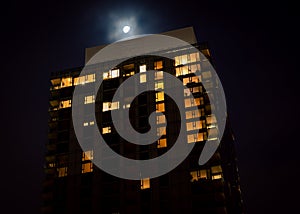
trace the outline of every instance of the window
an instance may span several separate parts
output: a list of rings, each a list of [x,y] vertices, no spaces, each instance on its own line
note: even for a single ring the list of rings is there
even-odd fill
[[[212,75],[210,71],[204,71],[206,72],[202,72],[202,77],[203,79],[207,79],[212,77]]]
[[[89,121],[91,122],[85,122],[84,121],[83,126],[87,127],[85,126],[90,126],[94,125],[94,121]]]
[[[175,66],[182,65],[186,65],[184,64],[196,62],[200,60],[198,51],[197,53],[183,54],[185,55],[176,56],[175,59]]]
[[[93,164],[90,162],[86,163],[83,163],[82,166],[82,173],[86,173],[94,171],[93,170]]]
[[[218,129],[216,128],[210,128],[212,129],[208,129],[209,136],[209,140],[217,140],[218,138]]]
[[[201,141],[204,141],[206,137],[206,133],[204,133],[200,132],[202,133],[191,134],[187,135],[187,139],[188,143],[193,143]]]
[[[160,112],[164,112],[165,110],[165,104],[163,103],[157,103],[156,106],[156,111]]]
[[[89,95],[91,96],[85,96],[84,104],[88,104],[96,102],[95,101],[95,96],[93,95]]]
[[[175,58],[175,66],[182,65],[184,65],[188,63],[188,61],[187,54],[179,56],[177,56]]]
[[[199,129],[200,129],[204,128],[202,127],[202,123],[199,121],[192,121],[194,122],[189,122],[186,124],[187,130],[188,131]]]
[[[201,76],[197,77],[199,76],[195,76],[191,77],[187,77],[183,78],[183,85],[187,85],[189,83],[193,83],[191,82],[196,83],[202,82],[201,81]]]
[[[192,177],[191,182],[198,181],[200,179],[207,179],[207,171],[205,170],[196,170],[198,171],[194,171],[190,172],[190,174]]]
[[[130,108],[130,102],[129,104],[125,104],[123,105],[123,109]]]
[[[166,127],[158,127],[157,130],[157,136],[167,135],[166,134]]]
[[[129,71],[131,72],[125,72],[123,73],[123,77],[127,76],[126,77],[132,76],[136,73],[133,71]]]
[[[103,105],[103,112],[117,109],[119,108],[119,102],[117,101],[115,102],[104,102]]]
[[[185,106],[186,108],[194,106],[199,106],[199,105],[204,103],[204,101],[203,97],[199,97],[201,98],[194,98],[196,99],[190,98],[186,98],[185,101]]]
[[[150,188],[150,178],[144,178],[146,179],[142,179],[141,182],[141,187],[140,187],[143,191],[143,189],[147,189]]]
[[[183,66],[181,67],[177,67],[176,70],[176,76],[186,75],[187,74],[191,73],[191,70],[189,66]]]
[[[219,164],[218,166],[212,166],[211,168],[212,180],[219,179],[223,178],[222,177],[222,168]]]
[[[139,67],[140,73],[145,72],[146,72],[146,65],[140,65]]]
[[[201,116],[199,108],[198,110],[188,111],[186,113],[186,119],[189,119],[199,117]]]
[[[82,153],[82,161],[92,160],[93,158],[93,150],[88,150],[90,151],[86,151]]]
[[[184,89],[184,96],[190,96],[191,92],[189,88],[185,88],[187,89]]]
[[[70,77],[64,77],[66,78],[62,78],[61,83],[61,88],[72,86],[72,78]]]
[[[200,70],[200,65],[198,64],[194,64],[192,65],[188,65],[177,67],[176,68],[176,76],[186,75],[187,74],[197,72],[195,71]]]
[[[134,64],[132,63],[133,64],[128,64],[123,66],[123,69],[126,70],[134,70]]]
[[[63,177],[67,176],[67,167],[59,167],[61,168],[57,168],[58,176],[59,177]]]
[[[210,56],[210,52],[209,49],[204,49],[200,51],[206,56]]]
[[[165,139],[159,139],[158,141],[157,148],[163,148],[167,147],[167,139],[163,138]]]
[[[109,126],[107,127],[103,127],[102,130],[103,135],[104,134],[111,133],[111,127]]]
[[[54,89],[59,89],[61,84],[61,79],[59,78],[55,79],[53,79],[51,80],[52,88],[51,86],[52,91]]]
[[[74,78],[74,85],[76,85],[88,83],[95,82],[95,74],[91,74],[87,75]]]
[[[207,124],[211,124],[216,123],[216,117],[214,115],[210,115],[206,117]]]
[[[146,74],[142,74],[141,76],[140,74],[140,83],[145,83],[147,81],[147,77]]]
[[[164,99],[164,92],[160,91],[161,92],[157,92],[156,95],[156,102],[161,101],[165,100]]]
[[[160,89],[164,89],[164,82],[162,81],[158,81],[156,82],[155,83],[155,90]]]
[[[154,62],[154,70],[158,70],[163,68],[163,61],[158,61]]]
[[[155,80],[158,80],[163,79],[163,71],[156,71],[155,74]]]
[[[103,72],[103,80],[110,79],[114,78],[119,77],[119,69],[112,69],[114,70],[110,70],[106,72]]]
[[[163,115],[159,115],[161,116],[157,116],[157,124],[160,124],[165,123],[165,116]]]
[[[64,101],[60,101],[59,109],[60,107],[60,109],[63,108],[67,108],[71,107],[71,100],[66,100]]]
[[[191,53],[190,56],[190,62],[196,62],[200,60],[199,53],[198,52],[196,53]]]
[[[197,86],[192,88],[191,87],[191,92],[194,93],[202,92],[202,87],[201,86]]]

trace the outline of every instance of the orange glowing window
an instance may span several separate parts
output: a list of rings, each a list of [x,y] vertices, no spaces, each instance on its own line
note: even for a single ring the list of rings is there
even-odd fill
[[[144,178],[146,179],[142,179],[141,182],[141,187],[139,187],[143,190],[144,189],[149,189],[150,187],[150,178]]]
[[[93,164],[90,162],[86,163],[83,163],[82,166],[82,173],[86,173],[94,171],[93,170]]]

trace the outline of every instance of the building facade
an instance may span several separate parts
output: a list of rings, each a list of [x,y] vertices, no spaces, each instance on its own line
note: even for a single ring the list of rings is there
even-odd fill
[[[211,53],[206,43],[197,43],[191,27],[175,31],[168,34],[186,40],[203,53],[205,58],[195,52],[186,54],[179,49],[174,52],[172,59],[155,56],[140,56],[125,61],[114,68],[105,72],[91,72],[87,75],[80,77],[81,67],[52,73],[49,104],[49,131],[45,157],[45,178],[42,196],[43,200],[42,213],[78,213],[82,214],[95,213],[223,213],[243,213],[243,210],[236,159],[234,138],[228,119],[225,131],[219,147],[211,159],[203,166],[198,166],[198,159],[205,143],[216,140],[218,129],[217,121],[211,110],[214,107],[207,96],[210,91],[210,87],[217,87],[206,64],[211,62]],[[97,126],[105,140],[114,151],[123,156],[133,159],[144,160],[157,157],[168,151],[174,144],[180,130],[180,122],[179,111],[172,99],[163,93],[164,85],[164,72],[174,75],[188,88],[187,94],[192,93],[196,100],[185,99],[186,130],[187,134],[186,143],[196,144],[187,158],[173,170],[166,174],[153,179],[129,180],[118,178],[108,174],[95,166],[92,161],[95,155],[93,149],[83,151],[78,142],[73,128],[72,113],[72,97],[75,86],[86,84],[94,84],[97,78],[104,78],[98,94],[87,94],[84,98],[84,105],[95,105],[96,121],[88,120],[83,122],[82,127]],[[119,108],[130,108],[130,123],[140,134],[149,131],[148,117],[153,112],[163,112],[166,117],[157,116],[156,121],[158,125],[157,132],[161,136],[159,140],[149,145],[144,146],[132,144],[123,139],[115,130],[110,113]],[[155,70],[155,90],[160,88],[160,91],[150,91],[139,95],[130,103],[120,106],[119,102],[112,102],[113,95],[122,82],[137,73],[146,73],[141,75],[138,84],[145,84],[147,80],[147,70]],[[87,61],[99,48],[87,48],[86,59]],[[201,79],[193,75],[193,70],[201,70]],[[204,80],[209,87],[203,87]],[[194,117],[200,117],[200,121],[196,121]],[[208,131],[212,132],[208,138]],[[196,110],[190,110],[196,106]]]

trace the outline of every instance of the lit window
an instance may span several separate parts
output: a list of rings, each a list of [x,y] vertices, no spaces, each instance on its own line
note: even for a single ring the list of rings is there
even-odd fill
[[[131,72],[127,72],[123,73],[123,77],[127,76],[126,77],[132,76],[136,73],[133,71],[129,71]]]
[[[91,122],[85,122],[84,121],[83,126],[87,127],[85,126],[90,126],[94,125],[94,121],[89,121]]]
[[[65,77],[67,78],[62,78],[61,83],[61,88],[66,87],[72,86],[72,78],[70,77]]]
[[[165,100],[164,99],[164,92],[160,91],[161,92],[157,92],[156,95],[156,102],[161,101]]]
[[[85,96],[84,104],[88,104],[96,102],[95,101],[95,96],[93,95],[89,95],[91,96]]]
[[[160,112],[164,112],[165,110],[165,104],[163,103],[160,103],[156,104],[156,111]]]
[[[123,66],[123,69],[126,70],[134,70],[134,64],[132,63],[133,64],[128,64]]]
[[[159,115],[161,116],[157,116],[157,124],[160,124],[165,123],[165,116],[163,115]]]
[[[164,89],[164,82],[162,81],[157,81],[159,82],[155,82],[155,90],[160,89]]]
[[[147,77],[146,74],[142,74],[141,76],[140,74],[140,83],[145,83],[147,81]]]
[[[88,150],[90,151],[86,151],[82,153],[82,161],[91,160],[93,159],[93,150]]]
[[[208,141],[209,140],[217,140],[218,138],[218,129],[214,127],[215,128],[212,128],[208,129],[209,137]]]
[[[222,168],[219,164],[218,166],[212,166],[211,168],[212,180],[219,179],[223,178],[222,177]]]
[[[212,180],[221,179],[222,177],[222,175],[220,174],[216,174],[218,175],[212,175]]]
[[[187,74],[191,73],[191,68],[190,70],[189,66],[183,66],[181,67],[177,67],[176,70],[176,76],[186,75]]]
[[[206,118],[207,124],[211,124],[216,123],[216,117],[213,115],[208,116]]]
[[[158,70],[163,68],[163,61],[158,61],[154,62],[154,70]]]
[[[123,105],[123,109],[130,108],[130,102],[129,104],[125,104]]]
[[[158,80],[163,79],[163,71],[156,71],[155,74],[155,80]]]
[[[117,101],[115,102],[104,102],[103,105],[103,112],[117,109],[119,108],[119,102]]]
[[[200,117],[201,116],[199,108],[198,110],[188,111],[186,113],[186,119],[192,119],[190,118]]]
[[[74,85],[86,84],[87,83],[95,82],[95,74],[91,74],[87,75],[74,78]]]
[[[202,72],[202,77],[203,79],[207,79],[212,77],[212,75],[210,71],[204,71],[206,72]]]
[[[182,65],[184,65],[188,63],[188,61],[187,54],[179,56],[177,56],[175,58],[175,66]]]
[[[190,56],[190,62],[196,62],[200,60],[198,51],[197,53],[191,53]]]
[[[192,88],[191,89],[192,93],[195,93],[202,92],[201,88],[202,90],[201,86],[197,86]]]
[[[201,132],[202,133],[191,134],[187,135],[187,139],[188,143],[193,143],[201,141],[204,141],[206,137],[206,134]]]
[[[187,130],[188,131],[192,130],[201,129],[202,127],[202,123],[199,121],[192,121],[194,122],[190,122],[186,124]]]
[[[204,49],[200,51],[206,56],[210,56],[210,52],[209,49]]]
[[[185,101],[185,106],[186,108],[194,106],[199,106],[200,104],[202,105],[204,104],[204,100],[203,97],[199,97],[201,98],[194,98],[196,99],[190,98],[186,98]]]
[[[109,79],[110,79],[114,78],[119,77],[119,69],[112,69],[114,70],[110,70],[106,72],[103,72],[103,78],[104,80]]]
[[[67,176],[67,167],[59,167],[61,168],[57,168],[58,176],[59,177],[63,177]]]
[[[176,56],[175,59],[175,66],[182,65],[184,65],[188,63],[191,63],[199,61],[200,57],[199,59],[199,54],[198,52],[196,53],[192,53],[179,56]]]
[[[167,139],[159,139],[158,141],[157,148],[163,148],[167,147]]]
[[[196,83],[202,82],[201,81],[201,76],[197,77],[199,76],[192,76],[194,77],[189,77],[183,78],[183,85],[187,85],[189,83],[193,83],[191,82]]]
[[[194,171],[190,172],[190,174],[192,177],[191,182],[198,181],[200,179],[207,179],[207,171],[205,170],[196,170],[198,171]]]
[[[60,101],[59,109],[60,108],[67,108],[71,107],[71,100],[66,100],[64,101]]]
[[[59,89],[61,84],[61,79],[59,78],[55,79],[52,79],[51,82],[52,86],[51,89]]]
[[[52,168],[55,167],[55,163],[48,163],[48,167]]]
[[[147,189],[150,188],[150,178],[144,178],[146,179],[142,179],[141,182],[141,187],[139,188],[143,189]]]
[[[140,73],[145,72],[146,72],[146,65],[140,65],[139,67]]]
[[[111,133],[111,127],[109,126],[110,127],[106,127],[102,128],[102,133],[104,134]]]
[[[185,88],[187,89],[184,89],[184,96],[190,96],[191,92],[189,88]]]
[[[157,130],[157,136],[167,135],[166,134],[166,127],[158,127]]]
[[[86,173],[94,171],[93,170],[93,164],[90,162],[86,163],[83,163],[82,166],[82,173]]]

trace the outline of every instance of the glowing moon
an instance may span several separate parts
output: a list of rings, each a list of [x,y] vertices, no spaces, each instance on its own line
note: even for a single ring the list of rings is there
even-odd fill
[[[129,32],[130,30],[130,26],[126,25],[123,27],[123,31],[125,34]]]

